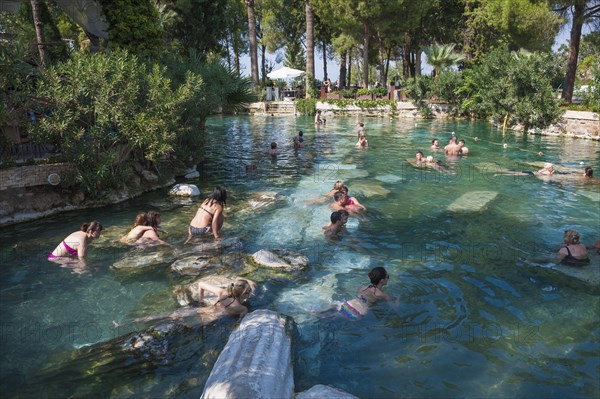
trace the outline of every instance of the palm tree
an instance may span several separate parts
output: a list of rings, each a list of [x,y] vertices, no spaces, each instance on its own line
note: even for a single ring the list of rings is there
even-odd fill
[[[446,68],[457,64],[465,58],[464,56],[458,53],[454,53],[455,44],[441,45],[435,44],[423,49],[427,57],[427,61],[434,69],[434,78],[437,79],[441,71]]]

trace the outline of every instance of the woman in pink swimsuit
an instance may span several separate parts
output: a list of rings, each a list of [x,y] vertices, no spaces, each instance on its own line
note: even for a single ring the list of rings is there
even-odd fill
[[[91,222],[82,224],[79,231],[72,233],[68,236],[48,255],[48,259],[65,258],[75,258],[84,259],[87,253],[87,245],[88,241],[99,237],[103,228],[99,221],[93,221]]]

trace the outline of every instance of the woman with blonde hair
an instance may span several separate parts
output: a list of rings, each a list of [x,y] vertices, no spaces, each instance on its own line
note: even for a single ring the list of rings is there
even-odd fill
[[[566,245],[558,251],[557,257],[559,262],[566,265],[575,266],[581,266],[589,264],[590,260],[588,254],[586,246],[580,243],[580,234],[575,230],[569,229],[564,232],[563,240]]]
[[[208,283],[203,282],[199,282],[198,286],[200,289],[200,300],[203,301],[205,290],[209,291],[217,295],[217,300],[213,306],[224,314],[231,316],[243,316],[248,312],[248,308],[242,304],[254,294],[254,285],[248,280],[240,278],[225,288],[218,287]]]
[[[149,316],[135,319],[129,322],[147,322],[166,319],[175,320],[192,320],[192,324],[196,324],[199,316],[201,324],[206,325],[214,322],[224,316],[234,317],[245,316],[248,312],[248,308],[245,304],[248,299],[254,295],[256,284],[252,281],[247,279],[239,278],[232,283],[224,288],[204,281],[199,281],[194,284],[196,288],[200,288],[200,302],[203,303],[201,307],[185,306],[178,309],[168,314],[155,316]],[[205,305],[205,290],[213,293],[216,297],[216,303]],[[123,324],[113,322],[117,327]]]

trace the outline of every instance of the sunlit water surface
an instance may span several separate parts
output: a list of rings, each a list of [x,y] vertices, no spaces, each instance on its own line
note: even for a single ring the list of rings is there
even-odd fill
[[[592,397],[600,397],[600,323],[598,290],[531,264],[548,264],[560,246],[563,229],[576,228],[589,245],[598,238],[600,186],[573,179],[564,181],[493,175],[500,170],[536,170],[544,160],[577,171],[590,164],[600,173],[599,142],[509,133],[505,135],[485,123],[365,119],[370,146],[367,151],[356,150],[355,118],[329,118],[327,125],[316,130],[310,118],[274,117],[229,117],[209,119],[205,133],[201,177],[193,181],[206,196],[215,185],[225,185],[229,193],[224,235],[240,237],[248,254],[262,248],[286,248],[306,254],[312,263],[306,272],[285,276],[262,270],[251,274],[262,286],[251,307],[272,309],[293,317],[298,325],[294,361],[296,392],[318,384],[330,384],[363,398],[428,397]],[[81,355],[90,346],[148,326],[126,321],[139,317],[177,309],[172,287],[188,280],[170,272],[167,263],[130,274],[110,268],[130,251],[115,240],[127,231],[138,210],[161,210],[166,241],[181,247],[198,202],[170,199],[164,189],[117,205],[62,214],[5,228],[0,232],[1,376],[3,390],[12,397],[199,397],[208,374],[236,321],[226,320],[177,335],[169,343],[168,356],[157,361],[111,352],[107,355]],[[85,221],[99,219],[107,229],[103,237],[91,245],[88,270],[81,273],[49,263],[45,258],[58,242]],[[368,282],[367,273],[374,266],[384,266],[391,276],[386,290],[396,300],[377,304],[362,322],[349,322],[328,310],[334,302],[352,298],[360,285]],[[336,241],[326,241],[321,233],[330,213],[327,206],[311,202],[330,189],[336,180],[343,180],[369,211],[361,218],[350,218],[346,232]],[[428,156],[432,137],[445,144],[452,132],[466,140],[471,154],[456,161],[435,153],[447,171],[416,170],[405,161],[420,149]],[[499,195],[482,210],[454,214],[446,209],[462,195],[474,191],[495,191]],[[250,211],[246,201],[251,191],[275,191],[283,200],[267,211]],[[290,139],[301,129],[305,131],[305,148],[294,153]],[[278,142],[280,155],[274,160],[264,154],[272,140]],[[247,175],[245,165],[256,164],[256,173]],[[600,267],[596,256],[591,267]]]

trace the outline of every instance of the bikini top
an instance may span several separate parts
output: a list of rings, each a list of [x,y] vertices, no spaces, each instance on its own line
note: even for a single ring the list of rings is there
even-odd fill
[[[361,291],[357,296],[357,300],[358,298],[361,302],[366,304],[368,301],[368,299],[363,296],[362,293],[363,292],[368,289],[372,287],[374,291],[373,290],[373,294],[374,296],[376,292],[376,288],[373,284],[369,284],[367,287],[362,290]]]
[[[591,260],[587,257],[583,259],[576,258],[572,255],[570,250],[568,246],[563,247],[566,249],[568,254],[562,259],[561,263],[567,265],[579,266],[588,264]]]
[[[221,299],[220,299],[215,302],[215,306],[219,303],[224,299],[231,298],[232,300],[229,304],[225,305],[224,304],[224,308],[226,308],[232,305],[236,300],[236,298],[230,297],[226,297]]]

